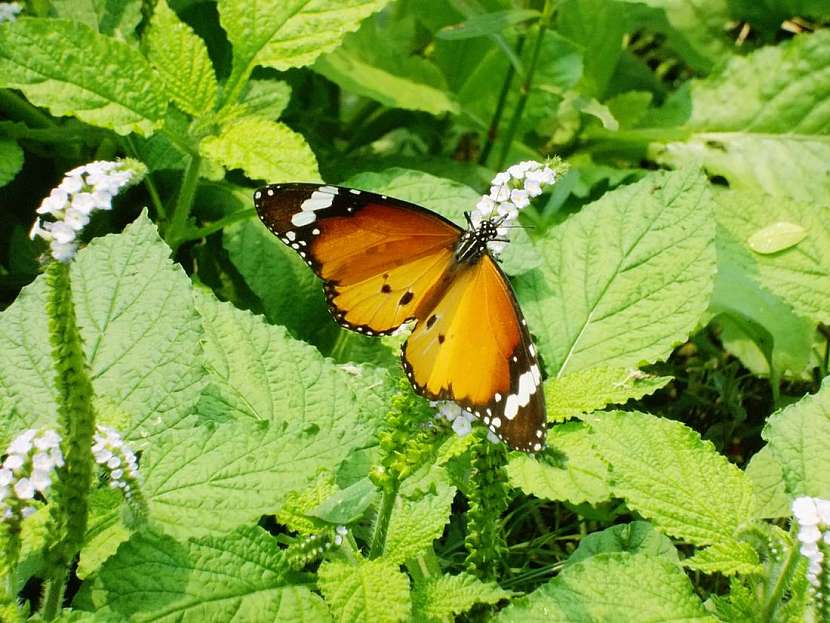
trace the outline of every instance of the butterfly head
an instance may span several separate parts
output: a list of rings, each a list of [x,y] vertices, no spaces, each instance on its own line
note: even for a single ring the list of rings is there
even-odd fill
[[[504,239],[499,238],[499,228],[506,217],[502,216],[481,220],[478,224],[474,223],[469,213],[464,213],[468,223],[468,228],[460,237],[454,251],[456,262],[473,262],[487,251],[487,244],[491,241]]]

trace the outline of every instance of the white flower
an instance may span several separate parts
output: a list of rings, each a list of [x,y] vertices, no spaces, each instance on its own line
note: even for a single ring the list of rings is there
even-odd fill
[[[506,185],[510,182],[511,178],[510,173],[506,172],[500,172],[493,178],[491,182],[491,186],[502,186]]]
[[[487,436],[488,441],[496,445],[501,443],[501,441],[495,433],[488,429]]]
[[[816,543],[821,537],[821,532],[817,526],[813,525],[805,525],[800,528],[798,535],[798,540],[803,543]]]
[[[13,488],[18,498],[22,500],[33,499],[35,492],[35,488],[30,479],[25,477],[20,479],[15,483]]]
[[[51,484],[50,470],[33,469],[31,478],[31,482],[35,489],[40,492],[45,492]]]
[[[17,2],[12,2],[8,3],[0,4],[0,23],[6,21],[14,21],[22,10],[22,6]]]
[[[21,468],[25,461],[25,457],[17,454],[11,454],[4,460],[3,467],[10,470],[15,471]]]
[[[493,213],[496,208],[496,202],[487,195],[481,197],[479,201],[476,205],[476,212],[474,212],[472,216],[476,216],[476,215],[488,217]]]
[[[521,209],[529,205],[529,199],[527,191],[523,189],[513,189],[510,194],[510,200],[516,208]]]
[[[30,235],[33,239],[39,237],[49,241],[51,253],[55,260],[65,262],[73,258],[77,250],[76,236],[89,222],[91,213],[96,210],[111,210],[112,198],[125,187],[141,178],[146,170],[143,164],[128,159],[120,162],[99,161],[78,167],[68,172],[60,184],[43,201],[37,210],[38,214],[49,216],[57,220],[49,221],[38,220],[32,228]]]
[[[452,426],[453,430],[461,437],[465,436],[471,432],[472,428],[471,422],[465,417],[458,417],[453,421]]]
[[[14,479],[12,470],[8,468],[4,467],[0,469],[0,491],[4,487],[10,484]]]
[[[491,186],[490,191],[489,197],[494,201],[499,202],[508,200],[510,196],[510,187],[506,184],[501,185],[495,185]]]
[[[28,429],[16,437],[8,447],[7,453],[12,454],[16,454],[27,455],[32,448],[32,443],[37,431],[34,429]]]
[[[807,580],[815,588],[821,588],[823,581],[821,577],[827,573],[823,566],[825,555],[824,548],[830,544],[830,521],[827,521],[830,508],[830,501],[811,497],[803,496],[795,499],[792,506],[793,514],[799,527],[797,537],[800,544],[799,552],[808,559]]]
[[[55,448],[59,448],[61,439],[59,434],[53,430],[48,429],[34,440],[34,444],[38,449],[45,450]]]

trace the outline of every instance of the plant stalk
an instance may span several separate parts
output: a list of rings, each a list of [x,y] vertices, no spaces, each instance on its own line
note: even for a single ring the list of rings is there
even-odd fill
[[[487,137],[485,145],[479,157],[478,164],[485,165],[495,143],[503,114],[508,94],[516,72],[513,64],[508,62],[508,69],[501,90],[495,111],[491,122],[487,132]],[[516,54],[520,57],[526,40],[525,36],[521,36],[518,41],[516,47]]]
[[[186,239],[186,232],[191,209],[198,184],[201,166],[201,157],[193,153],[185,170],[182,183],[173,213],[169,229],[165,238],[168,243],[175,252]]]
[[[776,578],[772,590],[767,590],[767,596],[764,602],[759,620],[765,622],[772,622],[776,611],[790,583],[791,577],[799,560],[800,554],[797,538],[796,539],[797,530],[793,521],[793,527],[790,533],[792,537],[792,545],[787,559]]]
[[[390,519],[399,488],[398,480],[394,480],[392,485],[383,489],[381,501],[377,516],[374,524],[373,531],[372,540],[368,556],[369,559],[374,559],[379,557],[384,551]]]

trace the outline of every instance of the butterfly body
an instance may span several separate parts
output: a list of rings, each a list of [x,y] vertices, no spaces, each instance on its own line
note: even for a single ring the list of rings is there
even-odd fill
[[[261,221],[284,243],[293,249],[321,279],[334,317],[343,326],[366,335],[389,335],[407,323],[413,323],[412,332],[400,352],[404,371],[416,391],[431,400],[452,400],[472,412],[512,448],[535,452],[545,446],[545,409],[538,358],[510,285],[489,252],[487,243],[498,238],[499,217],[485,220],[464,230],[440,215],[410,203],[364,191],[318,184],[282,184],[263,187],[254,193],[254,203]]]

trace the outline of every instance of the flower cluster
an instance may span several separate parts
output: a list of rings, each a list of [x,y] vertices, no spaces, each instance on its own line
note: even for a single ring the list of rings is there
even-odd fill
[[[22,10],[22,5],[17,2],[6,3],[0,4],[0,23],[7,21],[14,21]]]
[[[799,526],[798,539],[800,543],[800,551],[808,560],[808,569],[807,574],[808,580],[813,587],[817,589],[821,587],[822,575],[826,575],[823,565],[827,551],[830,551],[830,500],[805,496],[796,498],[792,506],[793,514]]]
[[[64,465],[64,460],[60,447],[61,438],[59,434],[51,430],[29,429],[18,435],[7,448],[6,457],[0,468],[0,520],[15,523],[28,516],[36,510],[32,503],[37,493],[45,495],[52,483],[52,479],[55,469]]]
[[[99,425],[94,436],[94,443],[92,450],[95,461],[107,471],[110,479],[110,487],[121,490],[128,501],[136,494],[139,476],[136,457],[134,453],[115,429]]]
[[[450,401],[445,401],[441,402],[431,402],[432,407],[439,409],[435,416],[438,419],[444,419],[451,423],[452,430],[460,437],[464,437],[472,431],[472,424],[475,420],[475,416],[455,403]],[[493,443],[501,443],[497,436],[488,430],[488,439]]]
[[[519,211],[529,205],[531,199],[542,194],[544,185],[553,184],[556,180],[556,172],[547,165],[534,161],[523,161],[510,167],[505,171],[498,173],[492,180],[489,194],[482,197],[471,215],[472,224],[476,227],[484,220],[495,218],[502,219],[497,230],[500,240],[490,241],[489,246],[490,250],[497,254],[503,250],[509,235],[511,222],[517,220]]]
[[[76,168],[66,173],[64,179],[42,202],[36,213],[49,216],[50,220],[41,217],[35,223],[30,233],[32,239],[39,237],[49,242],[51,253],[54,259],[63,262],[71,260],[78,248],[77,236],[88,223],[92,212],[98,210],[110,210],[112,206],[112,199],[125,187],[138,181],[146,170],[141,163],[129,159],[119,162],[97,161]]]

